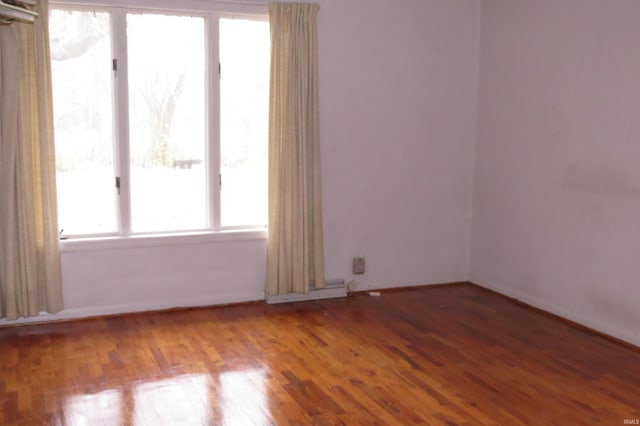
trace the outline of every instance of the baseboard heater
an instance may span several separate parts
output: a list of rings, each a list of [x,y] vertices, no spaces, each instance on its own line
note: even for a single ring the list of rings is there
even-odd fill
[[[335,298],[342,298],[347,296],[347,289],[344,280],[330,280],[325,282],[325,288],[311,288],[308,294],[298,293],[291,293],[271,296],[267,295],[265,300],[269,304],[274,304],[296,302]]]

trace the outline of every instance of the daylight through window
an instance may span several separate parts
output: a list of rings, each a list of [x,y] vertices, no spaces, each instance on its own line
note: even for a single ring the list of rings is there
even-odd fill
[[[59,222],[66,235],[120,235],[265,227],[267,212],[267,160],[269,69],[269,29],[267,21],[211,16],[183,16],[174,14],[110,11],[54,10],[50,14],[50,27],[55,129]]]

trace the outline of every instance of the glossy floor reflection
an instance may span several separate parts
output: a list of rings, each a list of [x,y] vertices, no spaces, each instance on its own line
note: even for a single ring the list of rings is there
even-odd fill
[[[144,382],[138,382],[115,389],[64,397],[61,404],[63,423],[70,425],[90,425],[115,424],[114,421],[132,425],[198,425],[221,424],[237,425],[254,424],[271,424],[268,404],[265,398],[265,369],[249,369],[248,370],[224,372],[216,376],[207,374],[185,375],[169,378]]]
[[[220,402],[223,419],[225,424],[269,424],[269,408],[265,396],[265,374],[263,370],[249,370],[240,372],[231,372],[223,373],[220,377]]]
[[[274,306],[261,304],[159,313],[148,313],[57,324],[0,329],[0,425],[258,425],[281,424],[569,424],[584,423],[621,424],[624,419],[640,419],[640,352],[589,334],[471,285],[445,287],[384,294],[377,298],[358,296],[348,299]]]
[[[75,395],[67,397],[63,403],[63,415],[64,423],[70,425],[90,425],[109,424],[115,418],[123,418],[123,413],[122,392],[118,390],[108,390],[93,394]]]
[[[124,390],[118,389],[65,397],[62,403],[63,423],[69,425],[92,425],[113,424],[116,420],[136,426],[149,425],[207,425],[217,423],[233,425],[258,424],[270,424],[269,407],[265,398],[265,371],[260,369],[222,373],[216,380],[212,380],[206,375],[186,375],[161,380],[137,383]],[[219,409],[211,410],[217,405]]]
[[[208,424],[211,418],[208,408],[208,401],[210,392],[207,377],[203,375],[197,376],[183,376],[151,382],[135,384],[132,391],[133,419],[133,425],[158,424],[165,422],[169,424]]]

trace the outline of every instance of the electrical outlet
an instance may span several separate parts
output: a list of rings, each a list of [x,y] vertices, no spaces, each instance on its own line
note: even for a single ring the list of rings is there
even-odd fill
[[[365,259],[363,258],[353,258],[352,267],[352,271],[354,275],[358,275],[366,273],[365,272]]]

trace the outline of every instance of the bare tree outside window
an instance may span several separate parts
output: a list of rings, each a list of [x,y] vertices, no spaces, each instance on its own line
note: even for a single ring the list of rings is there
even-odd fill
[[[112,16],[110,12],[54,10],[50,10],[50,31],[59,216],[61,227],[70,235],[132,234],[246,228],[266,225],[267,213],[267,157],[269,72],[269,27],[267,21],[154,13],[126,13]],[[207,19],[217,19],[219,58],[205,51],[205,23]],[[122,61],[111,50],[112,45],[124,40],[111,31],[126,31],[127,59]],[[222,63],[219,91],[215,89],[219,81],[206,82],[207,70],[216,69]],[[220,116],[213,118],[207,104],[219,102]],[[215,193],[219,174],[222,182],[220,194]],[[118,61],[118,72],[113,72],[113,58]],[[127,113],[126,120],[114,120],[114,110],[120,119]],[[130,197],[121,197],[121,188]],[[220,152],[219,162],[211,162]]]
[[[137,232],[201,229],[207,227],[207,210],[206,175],[204,167],[205,145],[205,75],[204,18],[147,14],[129,14],[127,18],[127,26],[129,61],[129,84],[131,199],[132,229]]]
[[[151,145],[148,152],[144,157],[148,163],[141,166],[150,167],[154,166],[169,167],[174,167],[179,156],[179,147],[172,142],[171,131],[177,103],[182,95],[184,87],[184,81],[187,74],[186,71],[180,74],[175,82],[167,82],[156,72],[142,90],[141,94],[148,108],[151,131]]]

